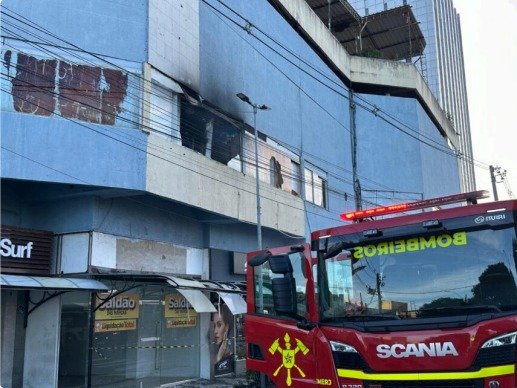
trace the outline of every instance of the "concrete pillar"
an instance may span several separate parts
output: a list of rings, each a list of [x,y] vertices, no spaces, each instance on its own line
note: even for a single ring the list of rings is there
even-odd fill
[[[7,388],[12,387],[15,338],[17,307],[17,291],[6,291],[2,290],[1,295],[1,376],[1,381],[2,387]]]
[[[61,302],[61,297],[59,296],[47,301],[41,305],[29,315],[26,330],[24,368],[24,373],[23,384],[24,388],[43,388],[58,387],[58,381],[59,352],[60,340]],[[31,291],[30,295],[32,301],[39,301],[43,296],[43,292],[39,291]]]
[[[200,377],[206,379],[210,379],[214,376],[211,375],[211,362],[209,333],[211,321],[211,313],[202,313],[198,315],[200,327]],[[203,249],[202,266],[202,279],[210,279],[210,249]],[[208,243],[210,236],[210,229],[207,227]]]

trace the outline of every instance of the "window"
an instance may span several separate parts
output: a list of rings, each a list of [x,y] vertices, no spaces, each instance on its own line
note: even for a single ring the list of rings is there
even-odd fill
[[[241,140],[242,134],[240,128],[221,112],[212,107],[206,102],[202,104],[194,105],[190,103],[187,97],[183,96],[180,99],[180,121],[181,143],[184,146],[204,155],[205,156],[242,172],[241,161]]]
[[[299,196],[301,192],[301,179],[300,168],[300,164],[294,161],[291,161],[291,193],[297,196]]]
[[[327,187],[326,174],[320,171],[316,171],[316,168],[310,167],[305,169],[305,200],[321,207],[326,208],[327,206]]]
[[[278,188],[282,188],[283,180],[281,168],[281,165],[273,155],[270,160],[270,184],[275,187]]]
[[[175,288],[140,283],[126,292],[116,294],[116,289],[110,293],[97,294],[95,311],[90,315],[94,321],[91,342],[91,386],[120,387],[138,386],[155,387],[200,377],[200,347],[201,331],[200,317],[183,295],[178,293]],[[76,325],[88,328],[86,315],[83,318],[84,302],[81,306],[69,303],[68,306],[74,308],[64,317],[68,319],[67,333],[83,335]],[[83,362],[66,360],[70,365],[67,370],[81,376],[82,368],[87,369]],[[69,359],[73,356],[81,357],[80,351],[88,353],[88,346],[74,352],[70,345],[65,343],[69,349],[67,355]],[[73,380],[73,376],[68,376],[66,382],[68,387],[78,380]],[[103,300],[107,301],[103,308],[97,308]],[[120,281],[117,286],[124,287],[125,283]],[[88,344],[88,337],[84,343]]]
[[[116,69],[112,69],[73,63],[52,58],[43,59],[19,52],[9,50],[4,53],[5,66],[12,77],[9,87],[14,111],[44,116],[58,115],[64,118],[75,119],[92,123],[108,125],[125,125],[135,126],[135,112],[129,109],[128,98],[128,89],[131,82],[131,75]],[[124,120],[117,120],[120,116]]]
[[[295,195],[300,195],[301,188],[300,183],[300,179],[299,156],[287,148],[271,138],[259,132],[258,137],[258,141],[259,179],[263,182],[267,183],[274,187]],[[245,173],[255,177],[255,171],[254,136],[246,131],[244,138],[243,148],[247,162],[245,166]]]
[[[171,138],[171,141],[178,144],[181,144],[180,124],[180,113],[179,108],[178,95],[170,90],[163,87],[158,84],[153,82],[152,86],[152,90],[150,98],[150,126],[153,131],[164,134]]]

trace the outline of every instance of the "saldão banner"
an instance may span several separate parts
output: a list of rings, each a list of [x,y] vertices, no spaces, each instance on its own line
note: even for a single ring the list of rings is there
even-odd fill
[[[165,308],[166,328],[180,328],[196,326],[197,324],[197,313],[183,295],[177,293],[175,294],[171,294],[165,295]]]
[[[110,298],[110,293],[99,293],[96,297],[96,306],[94,332],[100,332],[119,331],[136,329],[136,320],[139,316],[139,298],[138,294],[132,293],[122,293]]]

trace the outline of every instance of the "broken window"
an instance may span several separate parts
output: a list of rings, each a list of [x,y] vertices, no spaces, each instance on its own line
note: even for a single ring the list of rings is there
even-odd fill
[[[305,167],[305,200],[321,207],[326,208],[327,206],[327,185],[326,174],[313,166]]]
[[[292,167],[299,166],[299,158],[296,154],[284,147],[274,140],[259,132],[257,148],[258,148],[259,179],[264,182],[269,184],[274,187],[279,188],[295,195],[299,195],[300,176],[300,170]],[[244,137],[243,148],[243,153],[246,158],[245,169],[245,173],[255,177],[255,141],[254,134],[246,132]]]
[[[282,188],[283,180],[281,166],[280,164],[274,156],[272,156],[270,160],[270,184],[275,187],[278,188]]]
[[[182,145],[206,156],[212,159],[236,169],[242,171],[240,164],[241,144],[241,132],[240,128],[216,114],[200,104],[196,105],[190,104],[185,96],[181,98],[180,128]]]
[[[116,116],[122,111],[120,105],[124,98],[127,87],[127,75],[124,75],[121,71],[81,65],[74,65],[64,62],[60,62],[59,71],[59,108],[62,116],[95,123],[114,125]]]

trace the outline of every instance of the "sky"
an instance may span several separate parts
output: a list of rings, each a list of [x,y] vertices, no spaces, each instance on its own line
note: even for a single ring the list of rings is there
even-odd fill
[[[492,194],[492,185],[487,165],[497,166],[506,171],[506,178],[513,193],[513,197],[517,199],[517,107],[515,94],[517,90],[517,39],[517,0],[452,0],[460,17],[467,86],[473,153],[476,165],[484,165],[475,169],[477,190],[489,190]],[[496,187],[499,200],[509,199],[504,183],[497,183]]]

